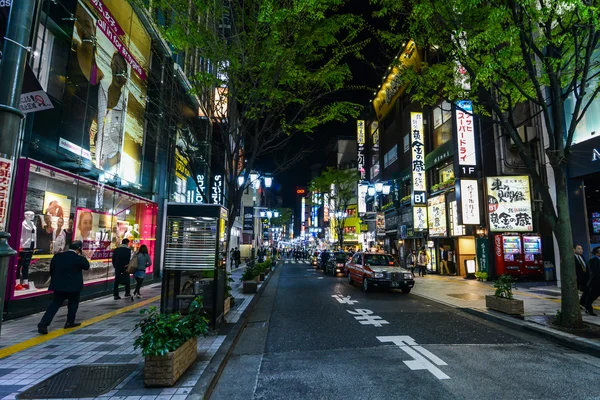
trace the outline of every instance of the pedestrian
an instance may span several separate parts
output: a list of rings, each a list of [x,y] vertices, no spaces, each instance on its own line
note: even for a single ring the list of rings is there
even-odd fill
[[[407,258],[407,262],[408,268],[414,276],[416,261],[416,250],[413,249],[408,255]]]
[[[65,329],[73,328],[82,325],[75,321],[79,303],[81,290],[83,289],[83,275],[82,271],[89,270],[90,266],[89,262],[82,254],[82,241],[73,241],[69,246],[69,251],[55,254],[52,259],[50,265],[50,275],[51,281],[48,289],[53,291],[53,299],[38,325],[38,333],[47,335],[49,326],[58,310],[67,299],[68,303],[68,309],[67,320],[64,326]]]
[[[133,302],[135,296],[138,299],[142,297],[140,291],[143,282],[145,277],[146,272],[146,268],[152,265],[152,262],[148,253],[148,249],[146,245],[142,243],[137,253],[133,256],[137,257],[137,269],[134,274],[134,277],[136,281],[136,287],[134,291],[133,296],[130,297]]]
[[[591,315],[596,316],[593,309],[593,303],[600,295],[600,247],[595,247],[592,251],[592,256],[589,261],[588,265],[588,269],[590,277],[588,284],[588,291],[585,300],[585,310],[587,314]]]
[[[235,264],[236,268],[239,268],[241,263],[241,253],[238,247],[235,248],[234,256]]]
[[[574,245],[574,254],[578,289],[583,292],[580,298],[580,306],[585,308],[585,299],[587,295],[589,290],[588,286],[589,278],[589,273],[586,262],[582,257],[583,249],[581,245]]]
[[[440,249],[440,265],[441,273],[444,274],[450,275],[450,271],[448,267],[449,253],[449,249],[444,246],[443,245]]]
[[[129,239],[125,238],[120,246],[113,251],[112,260],[112,264],[115,271],[114,287],[113,292],[114,299],[117,300],[122,299],[119,295],[119,285],[125,285],[125,297],[130,297],[130,281],[129,274],[127,270],[127,267],[132,257],[132,252],[129,246]]]
[[[419,276],[425,276],[428,263],[429,263],[429,257],[424,247],[422,247],[418,254],[417,259],[417,267],[419,267]]]

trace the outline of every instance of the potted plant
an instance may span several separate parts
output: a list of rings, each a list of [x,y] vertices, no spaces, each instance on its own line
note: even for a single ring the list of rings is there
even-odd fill
[[[475,272],[475,277],[480,281],[487,281],[488,277],[488,273],[483,271],[479,271]]]
[[[261,282],[265,280],[266,270],[266,268],[268,261],[265,261],[265,262],[257,264],[256,267],[256,272],[257,272],[259,277],[259,281]]]
[[[140,335],[135,339],[134,348],[141,349],[145,358],[144,369],[144,386],[173,386],[176,382],[196,359],[197,355],[197,337],[201,335],[206,336],[209,329],[209,325],[203,309],[202,297],[197,297],[191,304],[185,317],[178,313],[170,314],[161,314],[156,307],[151,307],[140,312],[146,317],[136,324],[134,330],[140,329]]]
[[[486,307],[498,311],[511,315],[520,315],[524,314],[524,305],[522,300],[518,300],[513,298],[512,290],[514,286],[514,280],[512,276],[508,275],[501,275],[494,284],[495,291],[494,295],[486,295]]]
[[[246,294],[256,293],[257,289],[258,283],[255,279],[256,275],[255,267],[247,266],[242,275],[241,280],[243,283],[242,292]]]

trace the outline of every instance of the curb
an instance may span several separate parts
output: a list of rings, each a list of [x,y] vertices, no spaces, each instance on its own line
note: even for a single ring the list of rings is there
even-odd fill
[[[449,303],[420,294],[415,295],[447,306],[466,314],[518,330],[534,334],[545,339],[568,348],[581,352],[589,354],[596,357],[600,357],[600,343],[568,333],[564,332],[531,322],[510,317],[494,311],[485,311],[473,308],[459,307]]]
[[[248,322],[249,318],[262,294],[276,271],[272,271],[265,280],[246,308],[242,313],[240,317],[215,354],[212,358],[189,395],[187,399],[192,400],[208,399],[212,393],[242,333]],[[276,268],[281,268],[280,264],[276,263]]]

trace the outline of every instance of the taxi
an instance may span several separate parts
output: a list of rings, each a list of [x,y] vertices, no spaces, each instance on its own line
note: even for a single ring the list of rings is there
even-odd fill
[[[346,265],[348,282],[351,285],[355,283],[361,284],[364,291],[367,292],[373,288],[379,287],[382,288],[401,289],[403,293],[409,293],[414,285],[414,276],[410,271],[400,267],[391,255],[385,253],[369,252],[357,252]]]
[[[315,269],[318,265],[320,258],[320,251],[316,251],[312,254],[311,259],[311,266],[315,267]]]

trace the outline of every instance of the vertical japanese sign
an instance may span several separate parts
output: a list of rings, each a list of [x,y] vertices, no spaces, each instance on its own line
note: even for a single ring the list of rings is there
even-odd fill
[[[420,231],[425,231],[428,227],[427,214],[427,210],[426,206],[413,206],[413,229],[415,232]]]
[[[222,195],[223,188],[223,184],[222,175],[215,175],[213,178],[213,182],[211,194],[212,203],[215,204],[222,204],[223,194]]]
[[[368,185],[360,184],[358,186],[358,214],[362,214],[366,213],[366,197],[368,189]]]
[[[12,162],[10,159],[0,158],[0,230],[4,231],[6,226],[6,222],[8,217],[8,211],[10,190],[11,184]]]
[[[476,148],[475,144],[474,123],[472,102],[468,101],[457,101],[455,110],[456,120],[457,137],[456,144],[456,152],[457,162],[462,176],[470,176],[477,171],[473,168],[477,166]]]
[[[446,210],[445,195],[443,194],[438,196],[432,197],[428,199],[428,221],[429,237],[443,237],[447,236],[447,227]]]
[[[483,272],[489,272],[489,242],[487,238],[476,238],[476,252],[478,264],[478,271]]]
[[[452,201],[449,208],[451,225],[450,230],[450,236],[461,236],[465,235],[465,230],[464,225],[459,224],[458,217],[458,209],[456,201]]]
[[[329,220],[329,206],[330,204],[329,195],[328,193],[324,193],[323,196],[323,220],[324,222],[328,222]]]
[[[422,205],[426,204],[426,186],[425,163],[424,165],[425,155],[424,137],[423,126],[423,114],[419,112],[411,112],[411,137],[412,159],[411,169],[412,171],[412,205]]]
[[[357,168],[360,174],[360,181],[366,179],[365,166],[364,149],[365,151],[365,120],[357,120]]]
[[[244,233],[248,233],[249,234],[253,233],[254,229],[254,222],[253,207],[249,206],[245,206],[244,209],[243,230]]]
[[[306,201],[305,197],[302,197],[301,200],[301,211],[300,215],[302,226],[304,226],[305,219],[306,217],[305,215]]]
[[[529,232],[533,231],[531,199],[529,176],[499,176],[499,177],[487,177],[487,191],[490,231],[495,232]]]
[[[385,225],[386,227],[385,220],[385,213],[379,211],[376,215],[376,226],[377,236],[381,236],[385,235]]]
[[[459,216],[459,222],[464,225],[481,225],[480,216],[479,197],[478,180],[462,179],[459,182],[460,189],[457,195],[457,202],[458,200],[460,205]]]

